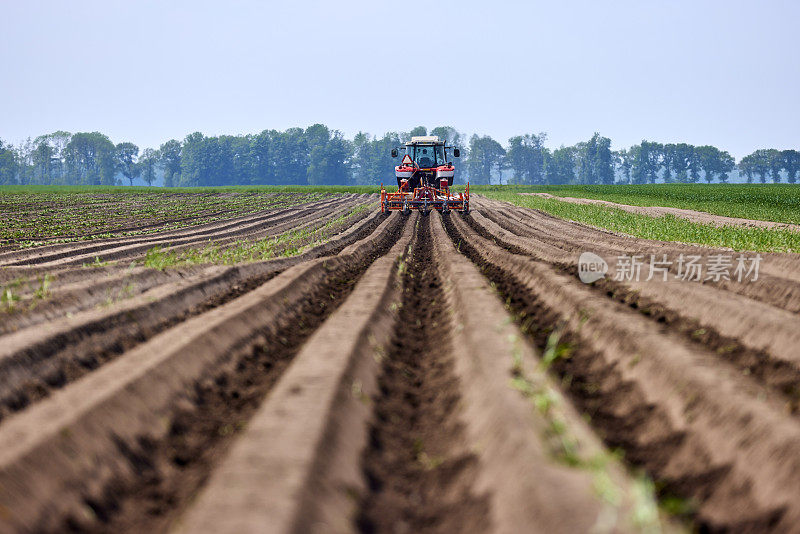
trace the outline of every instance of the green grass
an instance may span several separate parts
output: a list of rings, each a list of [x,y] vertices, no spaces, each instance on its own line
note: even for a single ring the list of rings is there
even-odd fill
[[[775,229],[731,226],[721,227],[695,223],[675,216],[653,217],[631,213],[618,209],[595,205],[585,205],[527,195],[519,195],[515,189],[485,190],[480,192],[491,198],[512,203],[519,206],[540,210],[560,218],[571,220],[645,239],[672,241],[730,248],[738,251],[781,252],[800,252],[800,233],[784,229]]]
[[[536,186],[471,186],[471,190],[479,193],[490,192],[544,192],[555,196],[597,199],[638,206],[660,206],[691,209],[725,216],[788,223],[800,224],[800,186],[788,184],[668,184],[621,185],[558,185]]]

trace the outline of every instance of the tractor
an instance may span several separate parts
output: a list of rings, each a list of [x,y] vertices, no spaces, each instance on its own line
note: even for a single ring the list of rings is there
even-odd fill
[[[427,214],[432,208],[445,213],[453,210],[467,213],[469,209],[469,183],[467,183],[465,192],[457,194],[451,191],[455,172],[453,163],[447,159],[449,150],[456,159],[460,156],[460,149],[448,145],[437,136],[414,136],[404,147],[392,149],[391,154],[393,158],[398,157],[400,151],[405,152],[400,165],[395,167],[398,188],[396,192],[388,192],[381,183],[381,212],[400,211],[406,214],[415,209]]]

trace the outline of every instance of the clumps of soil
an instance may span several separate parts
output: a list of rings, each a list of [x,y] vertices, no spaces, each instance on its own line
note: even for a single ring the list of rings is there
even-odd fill
[[[459,401],[458,380],[454,373],[449,330],[442,283],[433,254],[429,217],[423,217],[409,262],[402,276],[403,290],[398,323],[384,361],[369,436],[369,444],[361,459],[368,490],[361,500],[356,526],[362,532],[368,533],[485,531],[489,525],[489,504],[487,498],[473,494],[471,488],[477,469],[477,458],[463,447],[463,428],[457,419]]]

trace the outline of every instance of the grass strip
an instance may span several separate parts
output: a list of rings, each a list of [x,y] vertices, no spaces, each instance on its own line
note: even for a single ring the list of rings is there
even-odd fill
[[[729,248],[738,251],[777,252],[800,252],[800,233],[785,229],[777,229],[731,226],[718,226],[696,223],[674,216],[652,217],[627,212],[619,209],[595,205],[585,205],[534,196],[519,195],[516,191],[506,190],[486,191],[481,193],[490,198],[511,203],[518,206],[535,209],[562,218],[646,239],[687,243]]]
[[[471,186],[471,190],[477,192],[531,192],[548,193],[555,196],[596,199],[643,207],[659,206],[689,209],[724,216],[787,223],[800,224],[800,186],[789,184],[647,184],[638,185],[614,184],[603,185],[477,186]]]

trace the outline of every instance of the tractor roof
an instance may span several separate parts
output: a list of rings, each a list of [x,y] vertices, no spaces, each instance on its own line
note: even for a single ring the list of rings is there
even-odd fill
[[[443,141],[440,141],[438,136],[412,136],[410,142],[406,143],[407,145],[422,144],[443,144]]]

